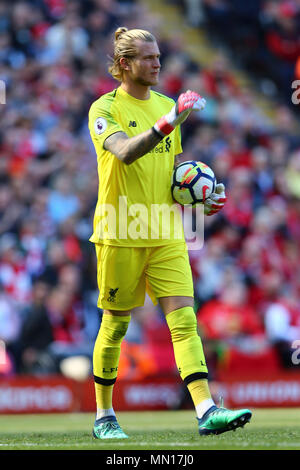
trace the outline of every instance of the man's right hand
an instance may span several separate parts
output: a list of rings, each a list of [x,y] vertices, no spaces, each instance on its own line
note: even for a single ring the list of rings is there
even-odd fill
[[[206,100],[197,93],[189,90],[180,95],[176,103],[168,114],[164,116],[157,121],[154,126],[155,131],[164,137],[172,132],[176,126],[182,124],[188,117],[192,110],[203,110],[206,104]]]
[[[225,187],[223,183],[218,183],[215,190],[205,201],[204,204],[204,211],[205,215],[210,216],[217,213],[222,209],[225,204],[227,200],[227,198],[225,192]]]

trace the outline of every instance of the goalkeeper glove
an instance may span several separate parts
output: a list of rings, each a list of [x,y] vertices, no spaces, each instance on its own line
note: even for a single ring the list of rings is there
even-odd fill
[[[189,90],[180,95],[176,103],[168,114],[162,117],[157,121],[153,127],[155,131],[163,137],[164,137],[172,132],[176,126],[182,124],[188,117],[192,110],[201,110],[205,108],[206,100],[197,93]]]
[[[219,212],[223,207],[226,202],[227,198],[225,192],[225,188],[224,184],[220,183],[218,184],[217,184],[214,192],[205,200],[204,205],[204,211],[205,215],[209,216]]]

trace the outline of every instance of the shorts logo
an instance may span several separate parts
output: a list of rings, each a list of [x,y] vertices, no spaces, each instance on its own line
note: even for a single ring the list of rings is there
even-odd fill
[[[114,289],[110,288],[109,291],[109,295],[107,299],[108,302],[115,302],[116,298],[117,290],[118,292],[119,288]]]
[[[137,127],[137,125],[136,121],[129,121],[129,127]]]
[[[107,123],[106,119],[100,117],[96,119],[94,126],[95,133],[99,135],[103,133],[106,129],[107,127]]]

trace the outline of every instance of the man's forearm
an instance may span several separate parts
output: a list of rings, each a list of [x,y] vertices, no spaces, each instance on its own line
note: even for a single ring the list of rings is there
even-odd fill
[[[142,133],[130,138],[123,132],[118,132],[112,135],[105,140],[104,144],[104,148],[114,154],[117,158],[123,162],[128,165],[132,163],[141,157],[149,152],[161,141],[163,137],[161,136],[152,128]]]

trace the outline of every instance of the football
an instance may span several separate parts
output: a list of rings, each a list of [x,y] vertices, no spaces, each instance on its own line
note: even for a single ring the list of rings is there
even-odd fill
[[[187,161],[178,165],[174,170],[172,175],[171,190],[173,198],[176,202],[182,205],[192,204],[193,205],[202,203],[214,192],[216,184],[216,179],[213,170],[207,165],[198,161]]]

